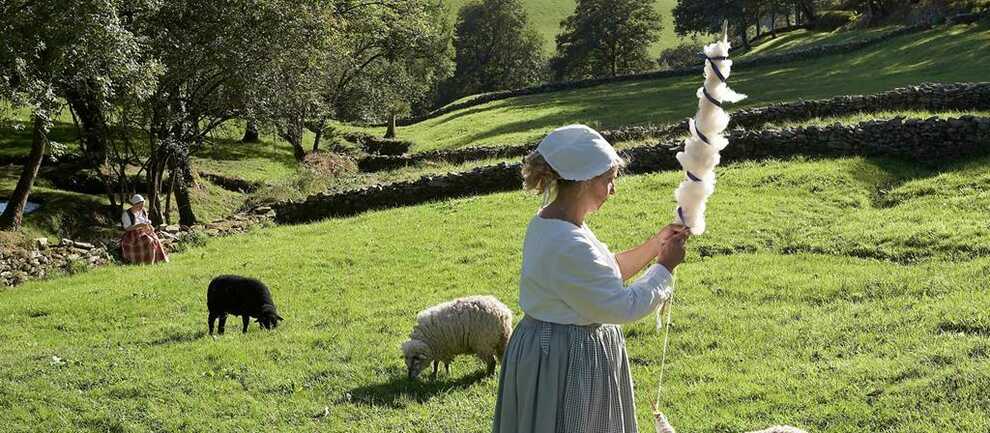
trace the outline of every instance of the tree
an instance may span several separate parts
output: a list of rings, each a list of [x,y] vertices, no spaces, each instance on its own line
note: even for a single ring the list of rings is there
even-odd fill
[[[875,24],[890,14],[899,3],[895,0],[844,0],[842,3],[843,8],[855,10],[862,13],[868,14],[870,24]]]
[[[766,17],[771,33],[775,35],[777,18],[783,14],[786,22],[790,22],[790,16],[793,10],[796,24],[815,23],[818,5],[822,0],[679,0],[672,12],[675,23],[675,32],[682,36],[694,33],[707,34],[719,32],[724,19],[730,23],[730,34],[746,50],[750,49],[749,31],[753,27],[756,38],[762,34],[762,23]]]
[[[524,8],[519,0],[485,0],[481,2],[467,4],[460,9],[455,29],[454,47],[455,51],[455,72],[450,84],[453,89],[445,98],[445,102],[470,94],[517,88],[536,84],[546,79],[546,59],[543,54],[541,37],[529,23]]]
[[[442,1],[393,0],[386,2],[343,2],[312,15],[328,23],[297,32],[298,40],[287,45],[286,60],[270,67],[266,85],[258,89],[266,95],[256,100],[263,101],[258,108],[273,125],[278,133],[292,145],[296,158],[301,161],[306,156],[301,142],[303,133],[307,128],[315,133],[314,146],[315,151],[329,119],[375,121],[404,113],[423,100],[435,83],[449,74],[451,62],[449,52],[450,34]]]
[[[758,24],[758,14],[754,11],[758,10],[759,0],[679,0],[672,12],[674,17],[675,31],[678,35],[684,36],[693,33],[711,34],[720,31],[723,21],[728,20],[730,29],[730,34],[739,39],[742,46],[746,51],[750,49],[748,34],[749,27],[754,24]]]
[[[4,36],[0,41],[0,97],[15,106],[26,107],[31,110],[32,136],[31,152],[6,209],[0,219],[0,230],[15,230],[20,227],[25,206],[45,153],[52,118],[61,108],[61,97],[71,100],[74,95],[85,93],[88,101],[98,110],[105,110],[111,101],[133,97],[141,99],[154,80],[157,69],[153,63],[145,63],[136,37],[127,29],[118,13],[116,3],[97,0],[67,0],[62,2],[28,2],[6,3],[0,7],[0,31]],[[102,154],[101,141],[92,141],[84,135],[83,149],[97,155]]]
[[[648,54],[648,47],[658,40],[662,27],[660,14],[654,10],[653,2],[648,0],[579,0],[574,13],[561,22],[562,32],[556,36],[556,55],[551,61],[551,66],[557,79],[578,79],[596,77],[613,77],[618,75],[639,72],[652,68],[654,64]]]
[[[190,225],[197,221],[189,199],[189,190],[194,184],[188,155],[203,145],[212,131],[231,119],[256,116],[251,107],[259,106],[257,99],[271,96],[272,92],[264,87],[273,85],[271,70],[287,69],[286,63],[298,62],[293,45],[299,38],[300,22],[310,23],[311,11],[330,8],[335,3],[303,0],[222,0],[206,2],[195,0],[170,0],[137,15],[138,28],[165,69],[143,113],[149,135],[150,156],[144,167],[149,191],[149,213],[156,225],[163,220],[161,197],[166,170],[175,183],[174,194],[181,224]],[[291,67],[305,68],[305,64]]]
[[[361,22],[373,25],[349,36],[359,45],[377,45],[377,59],[364,65],[353,77],[347,86],[339,89],[341,97],[335,101],[336,112],[342,120],[387,120],[390,125],[385,137],[395,138],[395,121],[398,116],[407,115],[416,107],[429,104],[430,91],[434,85],[450,75],[453,64],[451,57],[451,30],[446,19],[447,14],[442,2],[407,2],[402,9],[382,10],[376,19],[365,19]]]

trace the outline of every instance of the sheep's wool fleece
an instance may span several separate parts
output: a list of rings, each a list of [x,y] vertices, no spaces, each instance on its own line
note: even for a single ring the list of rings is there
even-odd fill
[[[429,308],[417,314],[417,324],[410,335],[410,339],[421,340],[430,346],[434,359],[449,363],[457,354],[476,353],[480,349],[504,347],[511,333],[512,319],[512,311],[497,299],[491,296],[473,296],[453,300]]]

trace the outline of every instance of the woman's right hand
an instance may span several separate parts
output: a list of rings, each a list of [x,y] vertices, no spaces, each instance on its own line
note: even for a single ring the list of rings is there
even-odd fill
[[[659,251],[656,262],[664,266],[669,272],[673,272],[676,267],[682,262],[686,254],[685,243],[690,234],[690,230],[682,225],[683,229],[679,230],[671,230],[667,236],[661,237]]]

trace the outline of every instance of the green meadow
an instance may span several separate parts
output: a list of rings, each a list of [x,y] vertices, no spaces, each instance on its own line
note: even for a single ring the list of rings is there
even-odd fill
[[[211,240],[158,266],[105,268],[66,278],[30,283],[0,291],[0,366],[0,411],[5,431],[155,432],[159,431],[402,432],[484,432],[489,430],[498,381],[482,376],[482,365],[469,356],[457,360],[436,382],[407,380],[398,346],[410,332],[417,310],[468,293],[495,295],[518,313],[517,281],[524,227],[539,205],[538,197],[512,192],[380,211],[312,224],[258,230],[243,236]],[[990,158],[923,169],[897,160],[849,158],[834,160],[802,159],[740,163],[723,167],[709,209],[709,232],[690,239],[688,261],[679,268],[663,407],[680,432],[743,432],[785,422],[815,432],[977,432],[990,428],[990,297],[985,293],[990,270]],[[588,223],[615,251],[633,246],[672,220],[672,190],[683,175],[670,172],[619,178],[617,193]],[[268,282],[285,323],[272,333],[253,326],[245,336],[237,332],[235,317],[225,337],[207,337],[205,293],[208,280],[221,273],[248,274]],[[650,429],[649,399],[658,383],[662,338],[649,318],[624,326],[635,381],[638,419],[643,430]]]

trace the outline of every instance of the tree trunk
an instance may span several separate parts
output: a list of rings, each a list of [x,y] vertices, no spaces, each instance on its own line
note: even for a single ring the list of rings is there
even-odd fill
[[[170,204],[171,196],[174,194],[176,181],[175,170],[171,170],[170,173],[168,183],[168,190],[166,191],[164,209],[164,224],[171,224],[171,202]]]
[[[301,162],[305,159],[306,153],[302,145],[305,123],[300,119],[291,119],[286,123],[284,131],[281,132],[282,138],[289,142],[293,149],[295,159],[299,162]]]
[[[816,16],[813,2],[805,1],[800,3],[801,10],[805,18],[806,23],[812,24],[816,21]]]
[[[23,213],[36,177],[42,162],[48,141],[47,132],[47,121],[37,115],[33,115],[32,149],[16,186],[8,201],[6,208],[0,216],[0,230],[7,231],[15,231],[20,229],[22,223]]]
[[[742,44],[744,51],[750,51],[751,47],[748,38],[748,25],[745,19],[742,19],[740,28],[739,28]]]
[[[776,10],[771,10],[770,15],[770,25],[769,29],[771,37],[771,38],[775,38],[777,37],[776,30],[776,23],[777,17]]]
[[[163,150],[157,144],[156,138],[152,137],[150,146],[152,150],[150,158],[147,164],[146,178],[148,191],[147,192],[147,203],[146,208],[150,219],[153,225],[161,225],[164,221],[161,201],[159,195],[161,187],[161,180],[164,170],[168,162]]]
[[[386,133],[383,138],[392,139],[396,138],[396,125],[397,115],[394,113],[390,113],[389,118],[387,129]]]
[[[326,127],[326,117],[321,117],[320,121],[314,133],[314,141],[312,150],[314,153],[319,151],[320,144]]]
[[[90,94],[78,91],[74,89],[68,89],[65,95],[74,118],[78,120],[77,124],[82,144],[83,155],[88,167],[95,170],[97,174],[103,182],[106,194],[111,204],[115,206],[117,205],[114,189],[114,177],[109,161],[110,157],[109,128],[107,124],[105,112],[99,102]]]
[[[260,138],[256,119],[249,119],[246,124],[245,131],[244,135],[241,141],[244,143],[256,143],[260,141]]]
[[[192,176],[188,163],[188,159],[176,164],[178,171],[176,175],[178,182],[174,194],[179,215],[179,223],[183,225],[190,226],[197,223],[197,219],[193,211],[189,195],[189,189],[193,182]]]

